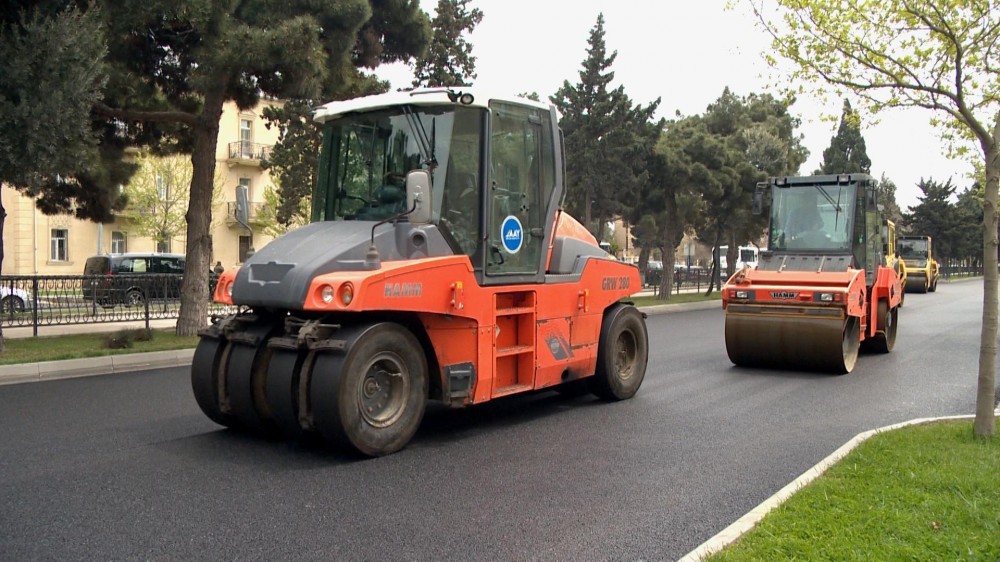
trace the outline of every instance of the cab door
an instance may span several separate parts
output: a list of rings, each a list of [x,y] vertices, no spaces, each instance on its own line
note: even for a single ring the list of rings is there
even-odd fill
[[[486,284],[540,283],[543,279],[544,242],[547,208],[555,183],[553,128],[549,111],[542,109],[505,102],[492,102],[490,108],[489,156],[488,185],[485,240],[486,244]]]

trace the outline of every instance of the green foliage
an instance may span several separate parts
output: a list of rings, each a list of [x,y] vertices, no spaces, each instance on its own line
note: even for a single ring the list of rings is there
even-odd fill
[[[173,239],[181,237],[185,231],[185,215],[187,211],[192,174],[192,166],[189,158],[177,155],[158,157],[145,154],[139,156],[136,161],[139,167],[138,171],[125,186],[123,190],[129,201],[124,213],[130,224],[138,234],[152,238],[156,242],[168,242]]]
[[[885,217],[897,224],[901,224],[903,215],[895,196],[897,188],[896,184],[884,174],[883,174],[877,185],[877,196],[878,202],[883,208]]]
[[[993,435],[998,325],[998,224],[997,205],[1000,188],[1000,74],[997,70],[997,46],[1000,42],[996,0],[969,0],[944,2],[933,0],[896,0],[845,4],[838,0],[747,0],[766,32],[772,36],[772,50],[766,56],[772,64],[784,58],[794,66],[784,81],[819,94],[851,92],[868,111],[876,112],[888,107],[916,107],[934,110],[933,120],[951,156],[975,161],[977,148],[984,171],[983,265],[985,270],[982,330],[976,408],[975,432],[980,436]]]
[[[956,224],[954,206],[952,201],[956,190],[950,179],[943,183],[928,179],[921,179],[917,186],[924,195],[917,198],[921,203],[912,207],[903,216],[902,225],[905,229],[906,234],[932,237],[935,256],[938,260],[947,257],[952,257],[951,247],[953,237],[960,226]]]
[[[567,209],[596,234],[600,233],[601,225],[626,213],[636,205],[640,189],[648,180],[647,161],[659,135],[660,125],[652,120],[660,99],[646,106],[633,105],[622,86],[610,90],[614,74],[610,69],[618,53],[608,54],[605,46],[604,17],[600,14],[588,40],[588,55],[579,74],[581,81],[574,85],[566,81],[550,100],[561,112],[561,126],[565,136],[566,161]]]
[[[823,161],[818,174],[870,173],[871,162],[866,152],[865,142],[860,129],[860,116],[851,106],[849,100],[845,99],[841,118],[837,133],[831,140],[831,145],[823,152]]]
[[[483,18],[483,12],[477,8],[468,9],[470,0],[439,0],[435,17],[432,21],[433,35],[428,50],[415,61],[413,86],[443,87],[467,86],[476,78],[475,67],[476,58],[472,54],[472,45],[463,37],[473,31]]]
[[[995,510],[1000,500],[997,476],[1000,465],[1000,439],[975,439],[967,420],[928,424],[881,433],[864,442],[815,480],[765,516],[763,520],[731,546],[708,558],[712,562],[775,560],[997,560],[1000,555],[1000,521]]]
[[[263,225],[263,232],[272,237],[277,237],[294,228],[310,223],[311,211],[310,206],[311,198],[305,197],[298,199],[298,209],[289,209],[286,217],[280,219],[278,214],[289,201],[285,199],[275,190],[266,189],[263,196],[264,202],[257,216],[258,221]]]
[[[303,200],[309,200],[316,179],[315,174],[317,170],[322,139],[320,128],[310,117],[313,103],[307,100],[292,100],[282,105],[273,105],[264,109],[263,114],[268,128],[277,127],[279,131],[279,137],[264,165],[270,172],[272,179],[278,187],[277,200],[273,208],[275,225],[278,229],[287,228],[291,223]]]
[[[16,4],[5,8],[0,18],[0,181],[36,199],[38,207],[47,214],[72,213],[80,218],[101,221],[110,219],[112,210],[121,208],[124,202],[118,196],[118,186],[135,167],[122,161],[122,145],[100,144],[101,132],[91,128],[91,107],[101,100],[109,68],[104,61],[105,45],[100,12],[96,9],[85,13],[71,7],[64,9],[66,2],[47,2],[28,11],[28,2],[18,10]]]

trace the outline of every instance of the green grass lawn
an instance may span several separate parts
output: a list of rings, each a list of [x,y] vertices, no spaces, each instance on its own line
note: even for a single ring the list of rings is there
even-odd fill
[[[721,293],[715,290],[711,296],[705,297],[703,292],[672,294],[669,300],[660,300],[657,296],[647,295],[629,297],[627,300],[634,302],[635,306],[639,307],[669,304],[674,304],[709,301],[713,300],[718,301],[721,299]]]
[[[883,561],[965,560],[1000,561],[1000,434],[986,441],[972,437],[972,421],[946,421],[910,427],[877,435],[867,440],[821,476],[771,512],[750,533],[708,560],[719,562],[781,560],[874,560]]]
[[[175,335],[173,330],[153,330],[153,337],[151,341],[134,341],[132,347],[120,349],[110,349],[105,346],[108,337],[118,332],[11,339],[5,339],[6,350],[0,355],[0,365],[6,365],[109,355],[182,349],[196,347],[198,337],[180,337]]]

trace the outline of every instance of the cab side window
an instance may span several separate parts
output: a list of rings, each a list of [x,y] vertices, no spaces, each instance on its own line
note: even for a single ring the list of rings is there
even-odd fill
[[[514,104],[494,102],[491,107],[490,151],[491,155],[490,188],[489,253],[487,257],[487,273],[492,274],[534,274],[538,272],[543,248],[544,218],[548,198],[554,187],[554,167],[552,129],[548,111]]]

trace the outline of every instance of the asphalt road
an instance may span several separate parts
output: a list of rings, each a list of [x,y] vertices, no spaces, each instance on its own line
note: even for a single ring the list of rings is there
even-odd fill
[[[675,560],[719,531],[861,431],[919,417],[972,413],[974,406],[982,296],[981,281],[940,285],[937,294],[909,295],[900,314],[897,347],[891,355],[862,355],[853,373],[845,376],[746,370],[732,367],[725,353],[721,309],[648,317],[652,349],[646,381],[635,399],[613,404],[547,392],[457,411],[431,408],[410,447],[386,458],[358,461],[310,444],[264,441],[219,428],[200,413],[191,394],[186,368],[0,387],[0,560]]]

